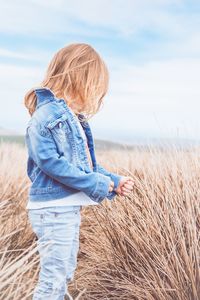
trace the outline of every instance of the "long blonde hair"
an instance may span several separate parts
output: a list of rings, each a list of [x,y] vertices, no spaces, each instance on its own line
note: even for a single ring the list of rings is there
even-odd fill
[[[87,120],[95,114],[100,108],[104,97],[108,90],[109,78],[109,73],[105,63],[98,53],[90,45],[83,43],[73,43],[59,50],[54,56],[50,62],[44,79],[39,86],[49,88],[57,98],[62,98],[70,107],[73,106],[73,110],[76,114],[80,113],[83,114],[85,120]],[[31,116],[36,108],[36,96],[33,88],[27,92],[24,99],[24,103]]]

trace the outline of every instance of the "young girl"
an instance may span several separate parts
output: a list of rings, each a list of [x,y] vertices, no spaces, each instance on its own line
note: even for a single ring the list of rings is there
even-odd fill
[[[106,65],[99,55],[90,45],[82,43],[69,45],[59,50],[54,56],[49,65],[44,79],[39,86],[30,90],[25,96],[25,105],[31,116],[26,129],[26,143],[28,151],[27,173],[31,181],[27,206],[30,223],[37,237],[37,241],[40,258],[40,268],[39,279],[34,291],[33,300],[54,300],[73,299],[68,290],[67,285],[73,278],[76,267],[79,244],[79,230],[81,221],[80,210],[84,205],[98,205],[105,198],[111,200],[117,195],[128,196],[133,187],[133,181],[131,177],[109,172],[96,162],[94,142],[88,119],[98,112],[108,88],[109,75]]]

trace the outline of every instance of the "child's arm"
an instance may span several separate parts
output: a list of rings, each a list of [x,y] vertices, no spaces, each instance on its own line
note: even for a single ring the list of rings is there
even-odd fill
[[[110,200],[112,200],[117,194],[114,190],[118,187],[119,183],[123,176],[119,175],[115,173],[110,172],[104,168],[101,166],[103,165],[97,164],[97,172],[98,172],[104,175],[109,176],[114,183],[114,187],[113,191],[108,193],[107,198]]]
[[[101,202],[109,193],[110,183],[111,185],[111,179],[107,176],[98,172],[93,172],[87,173],[80,168],[71,163],[63,156],[59,156],[53,137],[51,133],[48,129],[44,127],[40,131],[40,128],[35,126],[27,127],[26,141],[32,158],[37,164],[42,171],[51,177],[65,185],[80,190],[84,192],[93,200],[97,202]]]

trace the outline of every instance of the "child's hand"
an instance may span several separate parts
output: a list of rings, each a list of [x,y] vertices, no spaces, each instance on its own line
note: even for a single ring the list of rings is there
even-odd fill
[[[112,192],[114,187],[114,182],[112,180],[110,181],[109,192]]]
[[[118,187],[115,190],[116,193],[122,196],[128,196],[131,191],[133,190],[134,182],[132,178],[128,176],[123,176],[119,183]]]

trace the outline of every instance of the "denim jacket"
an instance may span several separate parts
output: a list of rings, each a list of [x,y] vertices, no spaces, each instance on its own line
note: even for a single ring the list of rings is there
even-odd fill
[[[36,88],[34,91],[36,95],[37,101],[36,109],[33,114],[27,125],[25,140],[28,151],[27,173],[31,181],[31,185],[29,191],[29,199],[32,201],[42,201],[61,198],[80,191],[85,192],[93,201],[100,202],[106,198],[111,200],[117,195],[115,191],[109,192],[110,179],[114,182],[114,188],[117,187],[122,176],[109,172],[96,162],[94,141],[89,123],[85,121],[81,123],[86,136],[93,166],[93,170],[91,170],[83,138],[80,131],[76,117],[63,99],[56,98],[53,92],[48,88]],[[80,121],[82,114],[77,115]]]

